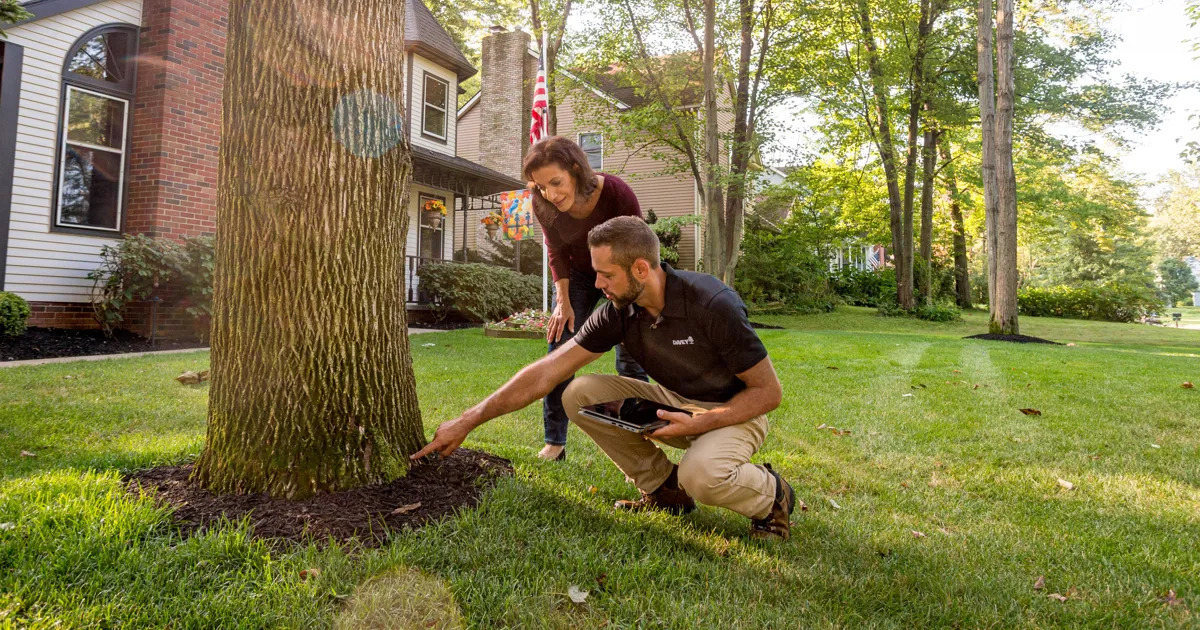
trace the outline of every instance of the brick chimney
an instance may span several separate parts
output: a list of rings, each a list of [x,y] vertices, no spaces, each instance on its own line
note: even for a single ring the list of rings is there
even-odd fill
[[[528,135],[533,86],[537,71],[537,58],[529,54],[531,36],[520,30],[508,31],[493,26],[490,34],[482,39],[482,61],[480,111],[481,115],[479,139],[480,145],[479,164],[523,181],[520,163],[529,144]]]

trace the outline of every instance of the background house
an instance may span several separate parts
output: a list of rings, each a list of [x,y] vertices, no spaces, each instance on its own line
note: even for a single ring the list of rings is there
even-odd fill
[[[538,54],[527,33],[496,28],[483,40],[482,89],[459,110],[458,155],[514,177],[520,177],[521,160],[528,147],[528,130],[533,84],[538,68]],[[637,151],[604,137],[599,127],[588,122],[594,112],[611,112],[614,121],[619,113],[644,104],[635,90],[618,84],[600,85],[589,82],[560,69],[557,91],[557,134],[574,139],[588,152],[593,168],[618,175],[635,191],[644,213],[652,209],[660,217],[699,214],[701,201],[691,174],[663,174],[670,169],[668,164],[651,156],[648,150]],[[679,246],[681,268],[695,269],[700,258],[700,225],[685,226],[683,238]],[[732,129],[732,118],[724,111],[718,125],[724,133]]]
[[[18,293],[32,304],[34,326],[93,327],[88,273],[99,266],[101,247],[114,244],[126,233],[176,238],[214,233],[228,0],[31,0],[23,4],[36,17],[8,29],[8,40],[0,44],[0,290]],[[420,308],[414,270],[427,260],[452,258],[454,242],[464,240],[451,219],[435,227],[417,210],[427,199],[436,198],[462,213],[475,199],[524,186],[522,181],[457,155],[457,119],[453,113],[460,82],[476,72],[420,0],[408,0],[406,7],[406,129],[414,154],[407,269],[411,307]],[[159,330],[178,331],[191,325],[183,311],[167,306],[160,310]],[[148,305],[136,305],[127,316],[127,326],[142,333],[149,330]]]

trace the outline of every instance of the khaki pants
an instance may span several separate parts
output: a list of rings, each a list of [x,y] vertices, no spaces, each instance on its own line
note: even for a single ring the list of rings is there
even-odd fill
[[[768,427],[767,416],[761,415],[743,423],[714,430],[700,435],[663,440],[665,444],[687,450],[679,463],[678,478],[680,484],[697,502],[729,509],[750,518],[763,518],[768,514],[774,501],[777,484],[773,476],[762,467],[748,462],[764,441]],[[644,492],[653,492],[665,482],[674,465],[654,442],[638,434],[584,417],[578,412],[583,406],[627,398],[640,397],[698,413],[715,407],[719,403],[709,403],[683,398],[659,385],[618,376],[592,374],[576,378],[563,394],[563,406],[570,419],[594,440],[618,467]]]

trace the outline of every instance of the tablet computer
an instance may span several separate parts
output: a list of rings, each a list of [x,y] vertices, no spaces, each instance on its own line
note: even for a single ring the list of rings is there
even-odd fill
[[[691,412],[651,400],[639,398],[631,398],[581,407],[580,412],[583,416],[636,433],[650,433],[668,425],[668,421],[658,418],[657,411],[662,410],[686,414],[690,416]]]

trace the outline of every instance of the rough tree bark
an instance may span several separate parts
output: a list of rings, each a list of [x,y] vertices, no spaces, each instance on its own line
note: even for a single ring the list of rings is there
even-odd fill
[[[995,230],[998,199],[996,166],[995,161],[995,133],[996,125],[995,102],[995,81],[993,69],[993,0],[979,0],[977,42],[977,64],[982,144],[981,155],[985,213],[985,247],[987,262],[988,307],[995,302],[994,290],[996,285],[996,235]]]
[[[911,230],[909,234],[908,245],[904,246],[903,205],[898,180],[898,172],[889,115],[888,94],[873,32],[869,7],[867,0],[858,0],[858,19],[867,53],[869,73],[876,111],[875,140],[883,164],[888,193],[892,248],[897,278],[897,301],[902,308],[911,308],[915,305],[912,283],[911,244]]]
[[[919,243],[920,255],[924,262],[924,274],[922,290],[925,303],[931,305],[933,298],[932,277],[933,199],[934,180],[936,172],[936,160],[935,145],[941,132],[931,129],[926,129],[923,135],[923,143],[922,154],[923,158],[922,171],[921,222],[920,239]]]
[[[706,272],[718,278],[724,278],[726,260],[724,255],[725,245],[729,237],[719,173],[720,153],[715,81],[715,0],[705,0],[704,51],[703,65],[705,122],[704,172],[705,176],[704,195],[705,216],[704,243],[705,248],[703,254]]]
[[[995,240],[996,288],[993,295],[995,299],[991,306],[990,331],[997,334],[1018,334],[1017,214],[1015,173],[1013,163],[1013,145],[1012,140],[1015,84],[1014,77],[1014,22],[1015,0],[1000,0],[997,12],[997,70],[996,155],[997,201]]]
[[[965,228],[949,140],[946,134],[942,132],[939,136],[939,144],[943,161],[943,169],[947,183],[949,202],[953,232],[956,298],[957,305],[961,308],[968,309],[972,306]]]
[[[407,334],[403,275],[410,155],[403,133],[403,0],[299,0],[285,3],[256,0],[230,1],[219,189],[213,312],[212,378],[207,439],[194,473],[201,484],[215,492],[263,492],[293,498],[391,480],[406,473],[406,457],[424,444]]]

